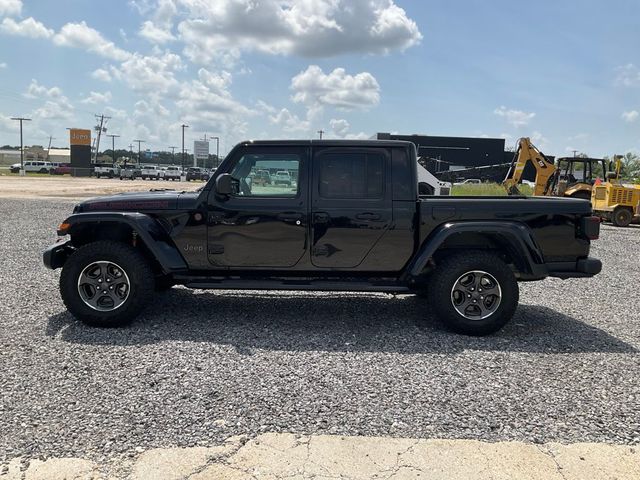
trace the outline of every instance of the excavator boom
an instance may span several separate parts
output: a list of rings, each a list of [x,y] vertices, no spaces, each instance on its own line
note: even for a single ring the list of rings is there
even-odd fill
[[[518,146],[511,165],[503,183],[509,195],[516,195],[520,194],[518,187],[527,163],[531,162],[534,166],[536,170],[536,175],[533,196],[547,195],[549,180],[554,174],[557,168],[553,163],[549,161],[545,155],[532,144],[529,138],[521,138],[518,142]]]

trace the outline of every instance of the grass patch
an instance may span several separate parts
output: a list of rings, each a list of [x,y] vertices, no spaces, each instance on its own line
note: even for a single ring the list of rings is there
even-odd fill
[[[495,183],[485,183],[481,184],[453,185],[451,194],[454,196],[507,196],[507,191],[501,184]],[[519,185],[518,188],[523,195],[530,196],[532,195],[532,188],[527,185]]]

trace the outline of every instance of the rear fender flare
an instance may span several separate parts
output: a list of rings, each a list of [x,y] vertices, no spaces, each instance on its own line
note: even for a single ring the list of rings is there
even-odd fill
[[[168,234],[156,220],[148,215],[136,212],[112,213],[97,212],[95,213],[83,213],[75,214],[67,218],[64,223],[70,224],[66,232],[73,235],[74,227],[91,224],[99,225],[108,224],[124,224],[130,227],[137,235],[139,239],[147,248],[158,263],[163,272],[167,274],[187,270],[188,266]]]
[[[541,250],[536,243],[529,227],[523,223],[506,221],[479,222],[469,221],[467,222],[451,222],[441,225],[435,229],[423,243],[414,258],[409,264],[406,270],[405,279],[415,278],[421,274],[438,249],[444,244],[446,240],[454,236],[469,233],[485,235],[509,247],[509,252],[514,259],[518,275],[522,280],[537,279],[547,277],[548,273]]]

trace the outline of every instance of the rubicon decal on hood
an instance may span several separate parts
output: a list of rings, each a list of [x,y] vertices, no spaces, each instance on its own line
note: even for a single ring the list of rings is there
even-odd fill
[[[166,209],[170,208],[169,201],[153,200],[151,201],[110,201],[90,203],[86,204],[86,208],[89,210],[135,210],[158,209]]]

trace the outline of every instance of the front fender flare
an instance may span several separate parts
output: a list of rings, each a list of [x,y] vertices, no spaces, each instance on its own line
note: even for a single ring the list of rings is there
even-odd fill
[[[549,275],[542,253],[536,242],[530,229],[527,225],[519,222],[505,221],[465,221],[463,222],[448,222],[436,228],[423,243],[414,258],[407,266],[405,278],[414,278],[420,275],[436,252],[448,239],[456,235],[468,233],[475,233],[485,235],[497,241],[504,246],[515,260],[518,275],[520,280],[535,280],[544,278]]]
[[[155,219],[148,215],[136,212],[97,212],[93,213],[79,213],[71,215],[63,222],[69,225],[67,232],[73,234],[73,228],[81,225],[94,224],[98,225],[112,223],[128,225],[138,236],[157,261],[164,274],[168,274],[187,270],[188,266],[175,245],[167,233]]]

